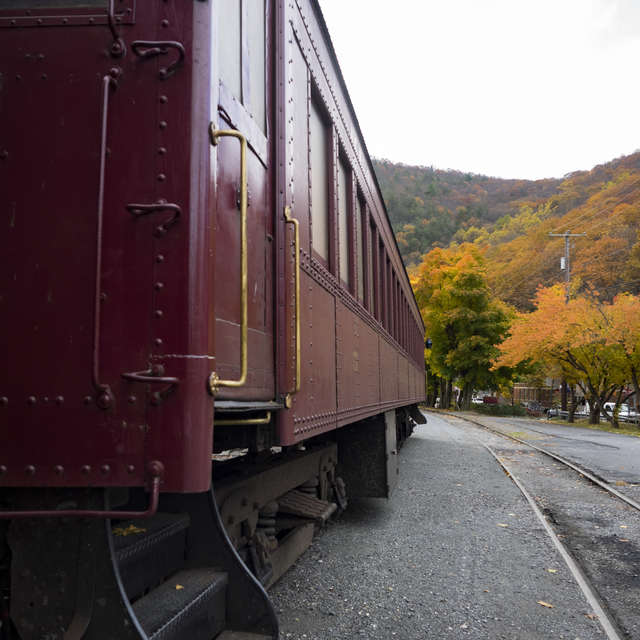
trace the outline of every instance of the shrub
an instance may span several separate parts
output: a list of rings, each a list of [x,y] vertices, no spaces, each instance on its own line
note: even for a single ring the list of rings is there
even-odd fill
[[[495,416],[526,416],[528,411],[521,405],[514,405],[484,404],[482,405],[472,405],[471,410],[480,414]]]

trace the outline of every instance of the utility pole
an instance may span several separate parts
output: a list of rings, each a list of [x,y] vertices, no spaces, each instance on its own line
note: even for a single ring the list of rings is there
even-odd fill
[[[565,284],[566,288],[565,297],[565,304],[568,304],[570,293],[570,238],[575,237],[582,237],[586,235],[585,233],[572,234],[568,230],[561,234],[548,233],[550,237],[564,237],[565,241],[564,267],[565,273]],[[567,409],[567,384],[565,379],[563,377],[561,392],[561,409],[566,412]]]
[[[583,237],[587,234],[583,233],[572,234],[568,231],[564,232],[566,233],[560,234],[549,233],[549,237],[564,237],[565,241],[564,270],[565,268],[565,282],[566,286],[565,303],[568,303],[570,291],[570,238],[575,237]]]

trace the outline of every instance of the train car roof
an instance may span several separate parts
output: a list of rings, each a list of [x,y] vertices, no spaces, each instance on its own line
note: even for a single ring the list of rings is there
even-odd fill
[[[415,295],[411,286],[410,280],[400,253],[396,238],[392,228],[386,204],[371,159],[354,107],[349,94],[348,90],[327,25],[320,7],[319,0],[310,0],[310,1],[326,42],[328,50],[335,68],[337,78],[340,83],[343,94],[355,125],[359,141],[362,146],[373,181],[382,205],[383,211],[390,228],[395,248],[400,260],[408,287],[411,293],[418,312],[418,316],[424,331],[424,323],[422,319]]]

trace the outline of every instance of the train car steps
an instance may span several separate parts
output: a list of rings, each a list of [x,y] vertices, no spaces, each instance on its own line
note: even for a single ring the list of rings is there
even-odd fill
[[[123,585],[137,619],[149,640],[180,640],[187,637],[191,640],[210,640],[225,630],[228,574],[217,569],[206,567],[184,569],[190,518],[188,514],[159,513],[146,520],[121,521],[112,525],[115,552]]]
[[[187,514],[178,514],[160,513],[153,517],[145,520],[122,521],[112,527],[115,550],[121,577],[128,598],[132,601],[141,596],[148,590],[159,584],[170,575],[183,568],[184,564],[187,531],[191,522]]]
[[[150,593],[134,603],[133,609],[141,625],[151,640],[210,640],[225,629],[227,574],[211,568],[201,568],[180,571]]]

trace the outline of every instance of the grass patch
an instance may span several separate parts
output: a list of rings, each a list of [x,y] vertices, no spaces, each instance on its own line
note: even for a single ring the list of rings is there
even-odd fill
[[[572,423],[567,422],[565,419],[554,417],[549,419],[550,423],[571,427],[578,427],[618,434],[630,435],[631,436],[640,437],[640,426],[635,424],[620,422],[620,428],[615,428],[608,422],[604,422],[596,425],[588,423],[588,420],[584,419],[577,420]]]
[[[526,432],[521,432],[518,431],[514,432],[510,432],[506,434],[508,435],[523,440],[527,440],[542,439],[542,436]]]

